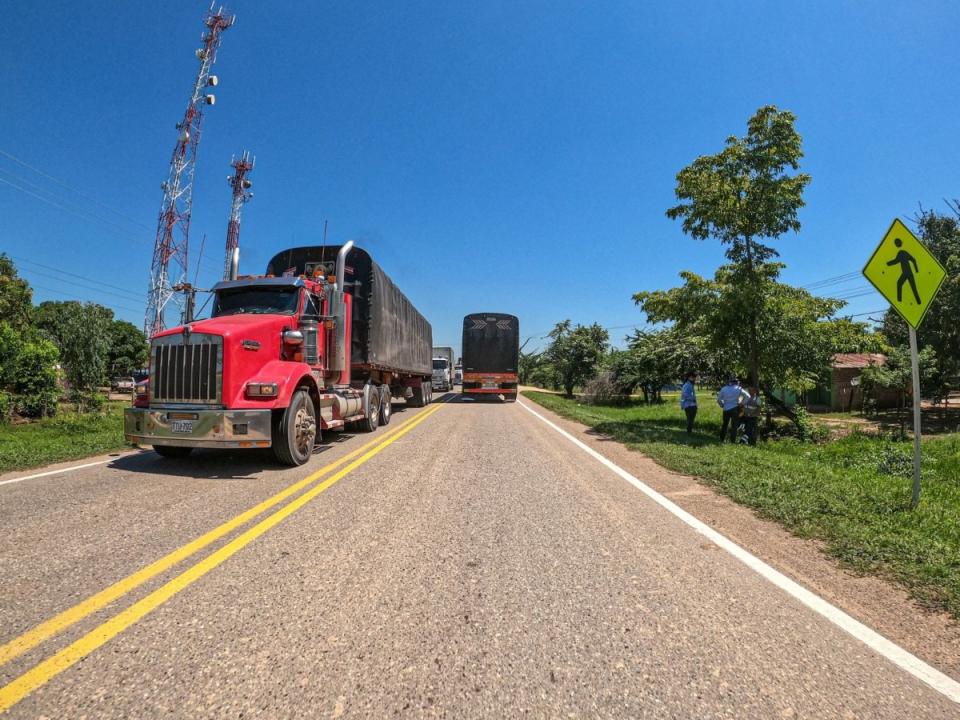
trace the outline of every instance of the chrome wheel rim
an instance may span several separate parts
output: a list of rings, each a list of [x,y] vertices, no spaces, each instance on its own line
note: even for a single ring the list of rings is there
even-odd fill
[[[298,409],[294,419],[295,431],[295,445],[297,450],[300,455],[306,454],[312,451],[316,435],[316,420],[305,405],[301,405]]]

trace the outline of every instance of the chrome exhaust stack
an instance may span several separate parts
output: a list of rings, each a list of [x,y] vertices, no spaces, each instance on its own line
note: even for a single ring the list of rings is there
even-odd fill
[[[238,279],[239,263],[239,257],[240,251],[239,247],[235,247],[232,252],[230,260],[229,280],[234,281]]]
[[[346,257],[355,244],[353,240],[348,240],[340,249],[337,253],[335,275],[336,273],[336,289],[340,291],[344,291],[345,277],[345,269]]]

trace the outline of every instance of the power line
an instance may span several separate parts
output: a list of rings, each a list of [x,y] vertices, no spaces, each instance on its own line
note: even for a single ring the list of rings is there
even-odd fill
[[[84,302],[90,302],[73,297],[62,290],[50,288],[40,285],[33,284],[32,287],[63,296],[67,297],[67,301]],[[138,314],[142,313],[142,309],[135,309],[120,305],[107,305],[103,303],[95,303],[113,310],[122,310],[133,313]]]
[[[83,283],[79,283],[76,281],[72,281],[73,284],[79,285],[80,288],[97,293],[109,295],[128,301],[133,300],[137,300],[140,298],[132,297],[130,293],[121,294],[110,290],[103,289]],[[49,278],[50,277],[37,271],[27,269],[20,271],[33,275]]]
[[[83,192],[71,186],[54,176],[34,166],[2,149],[0,149],[0,154],[28,169],[50,180],[64,188],[73,192],[85,199],[95,203],[103,208],[148,231],[152,231],[151,228],[139,221],[128,216],[122,212]]]
[[[65,275],[89,282],[89,278],[84,276],[73,273],[67,271],[13,255],[8,256],[20,263],[25,263],[33,265],[55,272],[59,275]],[[142,294],[131,291],[121,287],[97,280],[97,284],[101,286],[108,287],[118,290],[130,296],[130,299],[142,300]]]

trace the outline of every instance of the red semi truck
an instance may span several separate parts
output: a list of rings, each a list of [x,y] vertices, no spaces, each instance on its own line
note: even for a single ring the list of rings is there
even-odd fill
[[[158,333],[152,338],[149,378],[138,385],[133,406],[125,410],[125,436],[134,443],[152,445],[159,454],[169,457],[184,457],[195,448],[271,448],[278,461],[296,466],[308,461],[322,430],[340,430],[349,424],[370,431],[390,421],[393,397],[406,397],[408,405],[423,406],[432,400],[432,327],[366,252],[349,242],[341,246],[296,247],[277,254],[269,263],[266,275],[237,277],[238,255],[234,257],[231,279],[215,285],[211,317]]]

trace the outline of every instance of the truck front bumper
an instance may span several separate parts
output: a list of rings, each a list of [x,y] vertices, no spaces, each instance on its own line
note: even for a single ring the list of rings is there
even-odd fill
[[[236,448],[271,447],[271,410],[233,410],[156,409],[131,407],[124,410],[124,433],[127,440],[137,444],[211,448]]]

